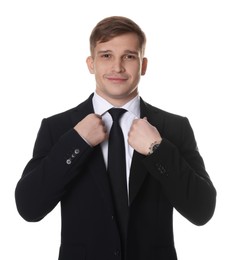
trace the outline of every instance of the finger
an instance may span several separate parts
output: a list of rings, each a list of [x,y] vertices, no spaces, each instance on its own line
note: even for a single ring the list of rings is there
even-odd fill
[[[104,124],[103,129],[104,133],[105,133],[109,132],[107,130],[107,128]]]

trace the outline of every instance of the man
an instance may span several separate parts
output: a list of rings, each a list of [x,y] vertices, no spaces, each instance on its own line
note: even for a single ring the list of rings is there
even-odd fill
[[[113,259],[134,260],[177,260],[173,237],[172,213],[174,208],[194,224],[203,225],[210,220],[215,210],[216,191],[205,169],[201,155],[199,154],[192,129],[187,118],[172,114],[152,106],[139,98],[138,89],[140,77],[146,73],[147,60],[144,56],[146,37],[138,25],[128,18],[113,16],[100,21],[93,30],[90,39],[91,56],[87,58],[87,65],[90,73],[95,75],[96,83],[95,93],[75,108],[43,120],[36,140],[32,158],[27,165],[16,187],[16,201],[18,210],[22,217],[28,221],[40,221],[61,201],[62,221],[61,243],[59,260],[109,260]],[[115,119],[113,113],[120,111],[120,119]],[[124,149],[119,152],[121,140],[122,133]],[[115,127],[118,133],[112,138]]]

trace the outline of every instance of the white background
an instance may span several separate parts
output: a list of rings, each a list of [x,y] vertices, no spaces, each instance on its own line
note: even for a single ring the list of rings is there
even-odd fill
[[[114,1],[100,0],[95,1],[27,0],[1,0],[0,5],[0,129],[0,156],[1,160],[0,183],[0,232],[1,242],[0,259],[49,260],[57,259],[60,240],[60,212],[58,207],[39,223],[28,223],[19,216],[15,207],[14,192],[15,186],[20,177],[24,167],[31,156],[34,143],[42,118],[58,113],[75,106],[88,97],[95,88],[93,76],[89,74],[84,60],[89,54],[89,34],[97,22],[106,16],[115,15],[127,16],[139,24],[146,33],[148,41],[146,55],[149,61],[147,74],[142,79],[139,86],[140,94],[146,101],[165,110],[188,117],[194,130],[199,149],[205,161],[206,167],[218,192],[216,211],[214,216],[209,223],[201,227],[194,226],[176,212],[174,216],[174,225],[175,241],[179,260],[233,259],[232,245],[233,219],[232,163],[233,157],[232,95],[230,91],[233,87],[233,9],[231,0],[158,0],[152,1],[122,0]]]

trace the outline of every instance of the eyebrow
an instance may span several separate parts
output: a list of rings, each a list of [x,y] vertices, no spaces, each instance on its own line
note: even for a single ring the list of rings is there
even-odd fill
[[[130,50],[126,50],[125,49],[124,54],[131,54],[138,55],[138,53],[139,52]],[[111,53],[114,51],[108,50],[101,50],[96,53],[98,54]]]
[[[102,54],[112,52],[111,50],[101,50],[103,51],[98,51],[97,54]]]
[[[138,54],[138,52],[137,51],[127,50],[125,51],[124,52],[124,53],[131,54],[139,55]]]

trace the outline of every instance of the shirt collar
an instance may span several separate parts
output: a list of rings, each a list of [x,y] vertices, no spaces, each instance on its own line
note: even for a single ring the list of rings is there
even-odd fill
[[[93,98],[92,103],[93,101],[94,112],[97,114],[102,115],[106,113],[107,111],[113,107],[110,103],[100,96],[95,92]],[[136,118],[140,118],[140,98],[138,94],[136,97],[135,97],[123,106],[121,107],[127,110],[129,112],[133,114]]]

